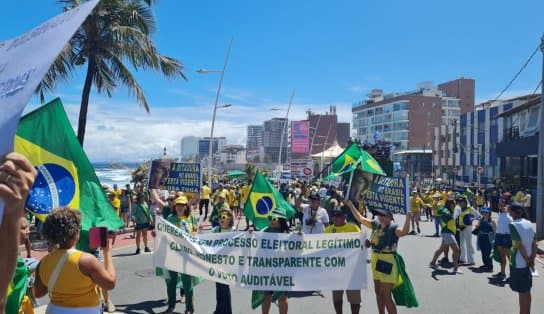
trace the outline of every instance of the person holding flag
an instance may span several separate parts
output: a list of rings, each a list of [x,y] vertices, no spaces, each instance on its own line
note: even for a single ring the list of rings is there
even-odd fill
[[[229,205],[226,201],[228,197],[228,191],[226,190],[222,190],[217,196],[216,201],[214,201],[212,213],[210,215],[210,222],[213,228],[219,226],[219,213],[220,211],[225,209],[230,210]]]
[[[418,303],[411,283],[404,266],[404,261],[401,255],[397,253],[397,247],[399,238],[408,234],[410,225],[410,221],[413,214],[408,210],[403,228],[399,228],[397,224],[393,223],[393,214],[387,209],[383,208],[375,209],[374,214],[378,216],[378,220],[371,220],[361,215],[349,199],[346,203],[356,220],[364,226],[372,230],[371,236],[365,245],[372,248],[371,264],[375,287],[376,296],[379,313],[397,313],[396,305],[403,305],[409,307],[417,307]]]

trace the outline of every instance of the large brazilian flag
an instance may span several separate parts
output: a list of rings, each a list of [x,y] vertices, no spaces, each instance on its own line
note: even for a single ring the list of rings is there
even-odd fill
[[[379,175],[386,176],[386,174],[383,170],[379,164],[369,153],[362,149],[358,147],[357,143],[353,143],[343,151],[331,164],[331,175],[325,179],[332,178],[354,171],[359,164],[363,171],[373,173]]]
[[[26,156],[34,166],[38,172],[35,182],[29,194],[26,207],[42,221],[53,208],[68,207],[79,210],[82,214],[82,227],[80,249],[88,248],[88,229],[95,226],[105,226],[112,231],[121,228],[124,224],[114,211],[105,194],[91,164],[80,145],[64,110],[61,100],[58,98],[22,117],[17,128],[15,143],[15,151]]]
[[[249,195],[244,207],[244,214],[254,225],[259,231],[269,225],[268,217],[273,210],[277,210],[277,211],[285,214],[286,219],[290,219],[295,213],[295,210],[271,184],[258,171],[254,178]]]

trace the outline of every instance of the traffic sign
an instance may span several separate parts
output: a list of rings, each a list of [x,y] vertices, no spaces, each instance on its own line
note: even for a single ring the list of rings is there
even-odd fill
[[[484,172],[484,168],[482,166],[478,166],[477,170],[479,174],[482,174]]]

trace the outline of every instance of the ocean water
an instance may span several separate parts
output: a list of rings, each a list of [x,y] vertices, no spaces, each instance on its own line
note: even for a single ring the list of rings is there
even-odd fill
[[[93,166],[101,184],[112,188],[114,184],[117,184],[119,188],[124,188],[125,184],[130,184],[132,177],[132,171],[137,168],[138,164],[132,163],[93,163]]]

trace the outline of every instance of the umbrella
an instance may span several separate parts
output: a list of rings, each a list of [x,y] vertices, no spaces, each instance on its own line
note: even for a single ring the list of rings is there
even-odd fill
[[[231,171],[226,174],[227,177],[232,178],[238,178],[245,177],[248,175],[245,172],[241,171],[234,170],[236,171]]]

